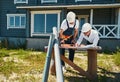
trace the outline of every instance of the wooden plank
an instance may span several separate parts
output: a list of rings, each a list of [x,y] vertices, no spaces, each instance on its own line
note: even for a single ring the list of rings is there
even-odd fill
[[[91,76],[88,74],[90,73],[88,73],[81,68],[79,67],[71,61],[65,57],[66,56],[61,55],[61,59],[72,67],[74,68],[74,70],[78,71],[81,75],[85,76],[90,79],[91,79]]]
[[[99,46],[93,47],[81,46],[76,47],[74,44],[62,44],[61,43],[60,48],[72,49],[81,50],[88,50],[89,49],[94,50],[101,50],[101,47]]]

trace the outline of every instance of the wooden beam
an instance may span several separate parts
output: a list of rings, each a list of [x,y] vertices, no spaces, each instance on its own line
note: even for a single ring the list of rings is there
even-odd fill
[[[61,55],[61,59],[72,67],[74,68],[74,70],[78,71],[81,75],[85,76],[90,79],[91,79],[91,76],[88,74],[90,73],[88,73],[81,68],[79,67],[71,61],[65,57],[66,56]]]

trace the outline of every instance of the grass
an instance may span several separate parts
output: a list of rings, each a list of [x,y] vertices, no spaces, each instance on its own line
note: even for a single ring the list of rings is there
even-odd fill
[[[114,61],[116,65],[120,66],[120,49],[115,53],[114,54]]]
[[[41,82],[43,70],[44,68],[46,57],[46,53],[44,52],[28,50],[19,49],[15,50],[16,49],[8,50],[4,48],[2,49],[0,49],[0,82]],[[120,78],[120,53],[119,49],[116,53],[108,54],[100,53],[97,55],[98,63],[97,61],[98,66],[97,70],[98,76],[98,81],[96,82],[120,82],[119,78]],[[67,73],[64,73],[64,76],[65,82],[92,82],[90,81],[84,77],[79,75],[79,73],[71,68],[67,68]],[[87,70],[87,57],[86,52],[82,52],[82,53],[79,52],[75,54],[75,56],[74,63],[81,67],[82,68],[86,70]],[[48,82],[56,82],[56,77],[52,75],[49,75]],[[68,56],[67,52],[66,55],[67,56]]]
[[[33,77],[33,80],[36,79],[32,76],[33,75],[31,74],[42,73],[45,61],[46,53],[42,52],[33,51],[25,50],[27,51],[23,50],[13,50],[1,49],[0,52],[1,53],[0,56],[1,54],[0,61],[0,73],[4,78],[8,79],[13,78],[12,76],[16,74],[16,76],[20,76],[19,77],[15,77],[16,80],[27,80],[31,78],[31,80],[32,82],[35,82],[33,81],[32,81],[32,77]],[[27,77],[26,74],[29,74]],[[3,80],[4,79],[0,80],[0,82]],[[23,82],[25,81],[20,81]]]

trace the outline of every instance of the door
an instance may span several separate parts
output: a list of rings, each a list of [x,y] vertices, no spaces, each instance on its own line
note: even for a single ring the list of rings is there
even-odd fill
[[[78,15],[77,18],[78,16],[79,24],[79,34],[77,35],[80,35],[82,27],[83,24],[89,21],[88,20],[89,15]]]

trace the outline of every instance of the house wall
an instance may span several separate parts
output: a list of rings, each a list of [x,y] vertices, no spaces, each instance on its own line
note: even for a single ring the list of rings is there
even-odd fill
[[[106,52],[113,51],[111,52],[118,50],[116,49],[120,49],[120,39],[100,39],[100,45],[102,48],[101,52],[102,51]]]
[[[16,6],[14,4],[14,0],[0,0],[0,3],[2,3],[0,6],[2,7],[1,12],[0,25],[1,25],[0,28],[1,29],[0,34],[1,37],[26,37],[26,29],[7,29],[7,14],[26,14],[26,10],[22,10],[18,9],[20,10],[16,9]]]
[[[120,0],[117,0],[115,1],[120,3]]]
[[[48,46],[49,40],[49,38],[27,38],[27,40],[26,44],[27,42],[26,47],[28,49],[34,49],[42,51],[46,50],[43,48],[46,46]]]
[[[117,9],[111,8],[107,8],[105,9],[93,9],[93,24],[115,24],[115,18],[116,20],[115,16],[116,18],[115,13],[116,13],[115,10]],[[77,9],[71,10],[73,9],[69,10],[71,9],[65,11],[68,11],[66,12],[72,11],[76,13],[76,15],[89,15],[89,19],[88,17],[89,21],[87,22],[90,22],[90,9]]]
[[[110,9],[112,8],[108,9],[94,9],[93,14],[93,18],[94,16],[93,20],[93,24],[115,24],[115,9]]]
[[[32,49],[31,48],[42,50],[44,50],[44,46],[48,45],[49,39],[49,37],[45,38],[41,37],[31,37],[30,34],[31,30],[30,32],[31,25],[30,24],[31,19],[30,10],[24,9],[16,9],[16,6],[35,6],[52,5],[66,5],[83,4],[87,4],[92,3],[90,4],[97,3],[105,3],[103,4],[110,3],[114,3],[115,1],[120,2],[119,0],[92,0],[92,2],[81,1],[79,2],[75,2],[75,0],[58,0],[58,3],[46,3],[42,4],[41,1],[42,0],[28,0],[28,4],[14,4],[14,0],[0,0],[0,11],[1,9],[0,16],[0,39],[6,38],[10,41],[9,42],[11,46],[14,41],[16,43],[18,40],[18,38],[23,40],[23,45],[27,40],[27,44],[26,48]],[[115,24],[115,9],[107,8],[109,9],[94,9],[93,24]],[[7,29],[7,18],[6,14],[26,14],[26,20],[27,18],[26,24],[26,28],[24,29]],[[107,49],[111,50],[115,50],[117,46],[120,46],[119,43],[120,40],[118,39],[101,39],[100,42],[100,44],[104,50]],[[76,14],[77,15],[90,15],[90,9],[75,9],[73,10]],[[62,10],[61,15],[61,20],[59,21],[63,22],[61,21],[66,17],[66,13],[69,11],[71,11],[70,9],[60,9]],[[40,10],[38,9],[33,9],[36,10]],[[112,44],[113,47],[111,47]],[[110,43],[111,45],[109,45]]]
[[[41,3],[41,0],[28,0],[28,3],[30,4],[21,4],[23,5],[27,5],[36,6],[41,5],[39,6],[46,5],[52,5],[50,4],[54,5],[58,4],[59,5],[63,5],[67,4],[68,5],[73,4],[71,5],[76,4],[82,4],[95,3],[112,3],[116,1],[114,0],[92,0],[92,2],[88,1],[83,1],[75,2],[75,0],[57,0],[57,3],[52,2],[54,3]],[[20,4],[15,4],[18,5],[22,5]]]
[[[92,2],[101,3],[111,3],[116,1],[114,0],[92,0]]]

